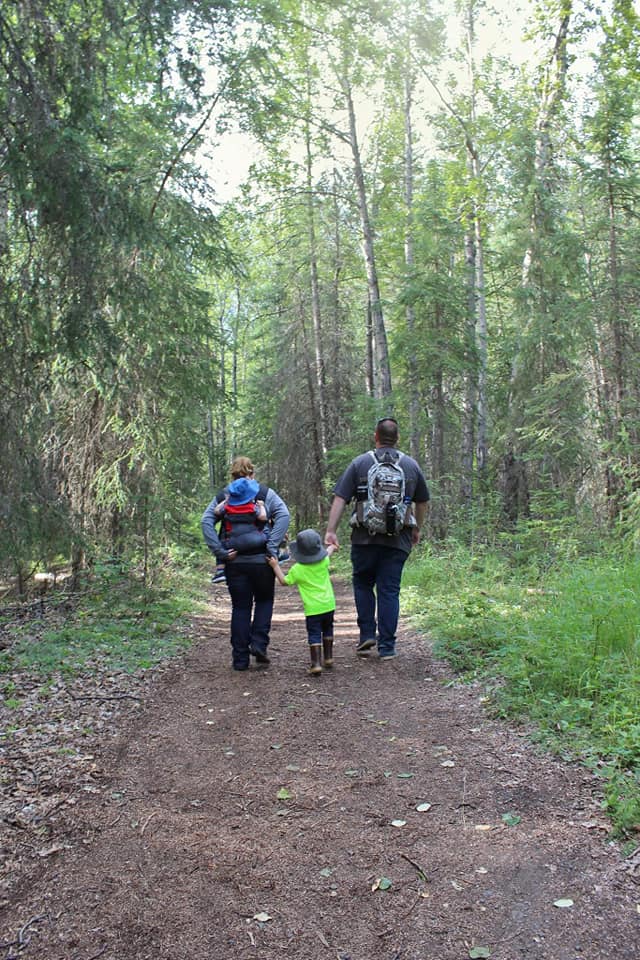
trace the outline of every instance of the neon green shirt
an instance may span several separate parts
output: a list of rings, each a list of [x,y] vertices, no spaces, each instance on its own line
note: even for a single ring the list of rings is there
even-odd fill
[[[335,598],[332,584],[329,574],[329,557],[326,557],[314,564],[307,564],[295,563],[284,578],[287,585],[297,585],[301,596],[305,615],[310,616],[335,610]]]

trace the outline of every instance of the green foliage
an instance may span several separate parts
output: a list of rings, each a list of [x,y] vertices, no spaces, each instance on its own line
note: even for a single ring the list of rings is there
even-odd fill
[[[1,83],[0,119],[8,134],[3,166],[0,229],[0,418],[6,427],[0,440],[0,459],[13,469],[0,480],[0,509],[7,531],[0,546],[0,574],[23,577],[58,554],[90,554],[101,547],[135,552],[140,542],[158,542],[166,532],[166,518],[185,510],[204,470],[205,453],[201,435],[205,404],[215,399],[210,380],[210,352],[204,347],[212,332],[204,278],[230,262],[204,177],[188,156],[201,142],[196,134],[200,112],[206,107],[200,46],[209,32],[216,35],[212,50],[225,40],[232,17],[227,3],[193,4],[179,0],[153,0],[137,10],[118,0],[103,7],[53,0],[14,3],[0,19]],[[185,16],[201,41],[183,42],[179,29]]]
[[[583,559],[575,554],[575,544],[568,542],[564,560],[559,550],[554,565],[545,570],[514,567],[508,558],[490,550],[472,555],[452,544],[440,554],[424,551],[406,567],[403,607],[436,640],[436,649],[459,671],[485,680],[496,712],[507,717],[527,717],[536,723],[539,738],[564,754],[576,754],[607,780],[606,803],[617,829],[623,831],[636,825],[640,799],[635,791],[640,773],[640,573],[640,560],[608,556]]]
[[[183,560],[189,555],[183,553],[181,564],[176,563],[176,556],[165,564],[165,577],[152,588],[143,584],[115,560],[96,564],[93,577],[74,612],[59,626],[44,631],[41,635],[33,636],[32,626],[8,626],[7,631],[12,639],[11,645],[0,654],[0,674],[16,670],[30,670],[48,678],[56,674],[74,675],[91,672],[97,663],[108,670],[131,672],[148,669],[183,650],[189,641],[183,630],[187,615],[193,612],[196,569],[193,559],[187,566]]]

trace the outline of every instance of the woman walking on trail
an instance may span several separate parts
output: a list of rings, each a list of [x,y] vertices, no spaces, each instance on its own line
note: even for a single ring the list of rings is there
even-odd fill
[[[275,575],[270,565],[265,562],[269,557],[277,558],[279,544],[284,540],[289,524],[289,512],[287,506],[275,491],[255,480],[253,463],[246,457],[238,457],[233,462],[231,469],[232,483],[213,498],[204,512],[201,523],[204,539],[216,559],[226,564],[226,581],[232,604],[231,627],[232,667],[237,671],[248,670],[251,655],[264,667],[270,662],[267,652],[269,642],[274,599]],[[225,501],[231,509],[225,509],[219,534],[215,526],[221,521],[216,515],[216,507]],[[264,503],[265,522],[261,510],[256,510],[256,501]]]
[[[244,477],[254,478],[254,468],[251,461],[248,457],[240,456],[235,458],[232,464],[230,473],[232,481]],[[214,574],[211,579],[213,583],[226,583],[225,562],[218,559]],[[218,494],[219,499],[214,511],[215,523],[218,524],[224,514],[228,495],[224,496],[225,491],[222,491],[222,497]],[[264,510],[264,504],[257,501],[255,506],[257,514]],[[261,517],[266,520],[266,515]]]
[[[333,665],[333,655],[335,596],[329,574],[329,558],[338,548],[334,545],[324,548],[320,535],[313,528],[298,532],[295,542],[290,545],[290,551],[295,563],[285,576],[275,557],[269,557],[268,561],[279,583],[284,586],[297,585],[303,602],[311,661],[310,675],[320,675],[323,666],[329,670]]]

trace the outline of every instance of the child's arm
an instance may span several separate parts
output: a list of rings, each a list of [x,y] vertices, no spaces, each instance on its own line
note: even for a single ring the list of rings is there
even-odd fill
[[[228,496],[226,496],[221,502],[217,504],[214,510],[214,516],[218,519],[224,514],[228,501]]]
[[[339,548],[337,544],[331,543],[326,548],[328,558],[329,557],[331,557],[333,553],[337,551]]]
[[[276,557],[271,556],[267,556],[266,561],[272,568],[279,583],[283,586],[289,586],[285,581],[285,576],[280,566]]]

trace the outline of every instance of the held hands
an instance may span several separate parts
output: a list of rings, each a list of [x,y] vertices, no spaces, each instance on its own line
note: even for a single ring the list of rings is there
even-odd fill
[[[339,542],[336,533],[327,531],[324,538],[324,542],[325,546],[333,546],[335,550],[339,549]]]
[[[265,559],[268,564],[275,570],[278,565],[278,561],[277,557],[269,555],[267,555]]]

